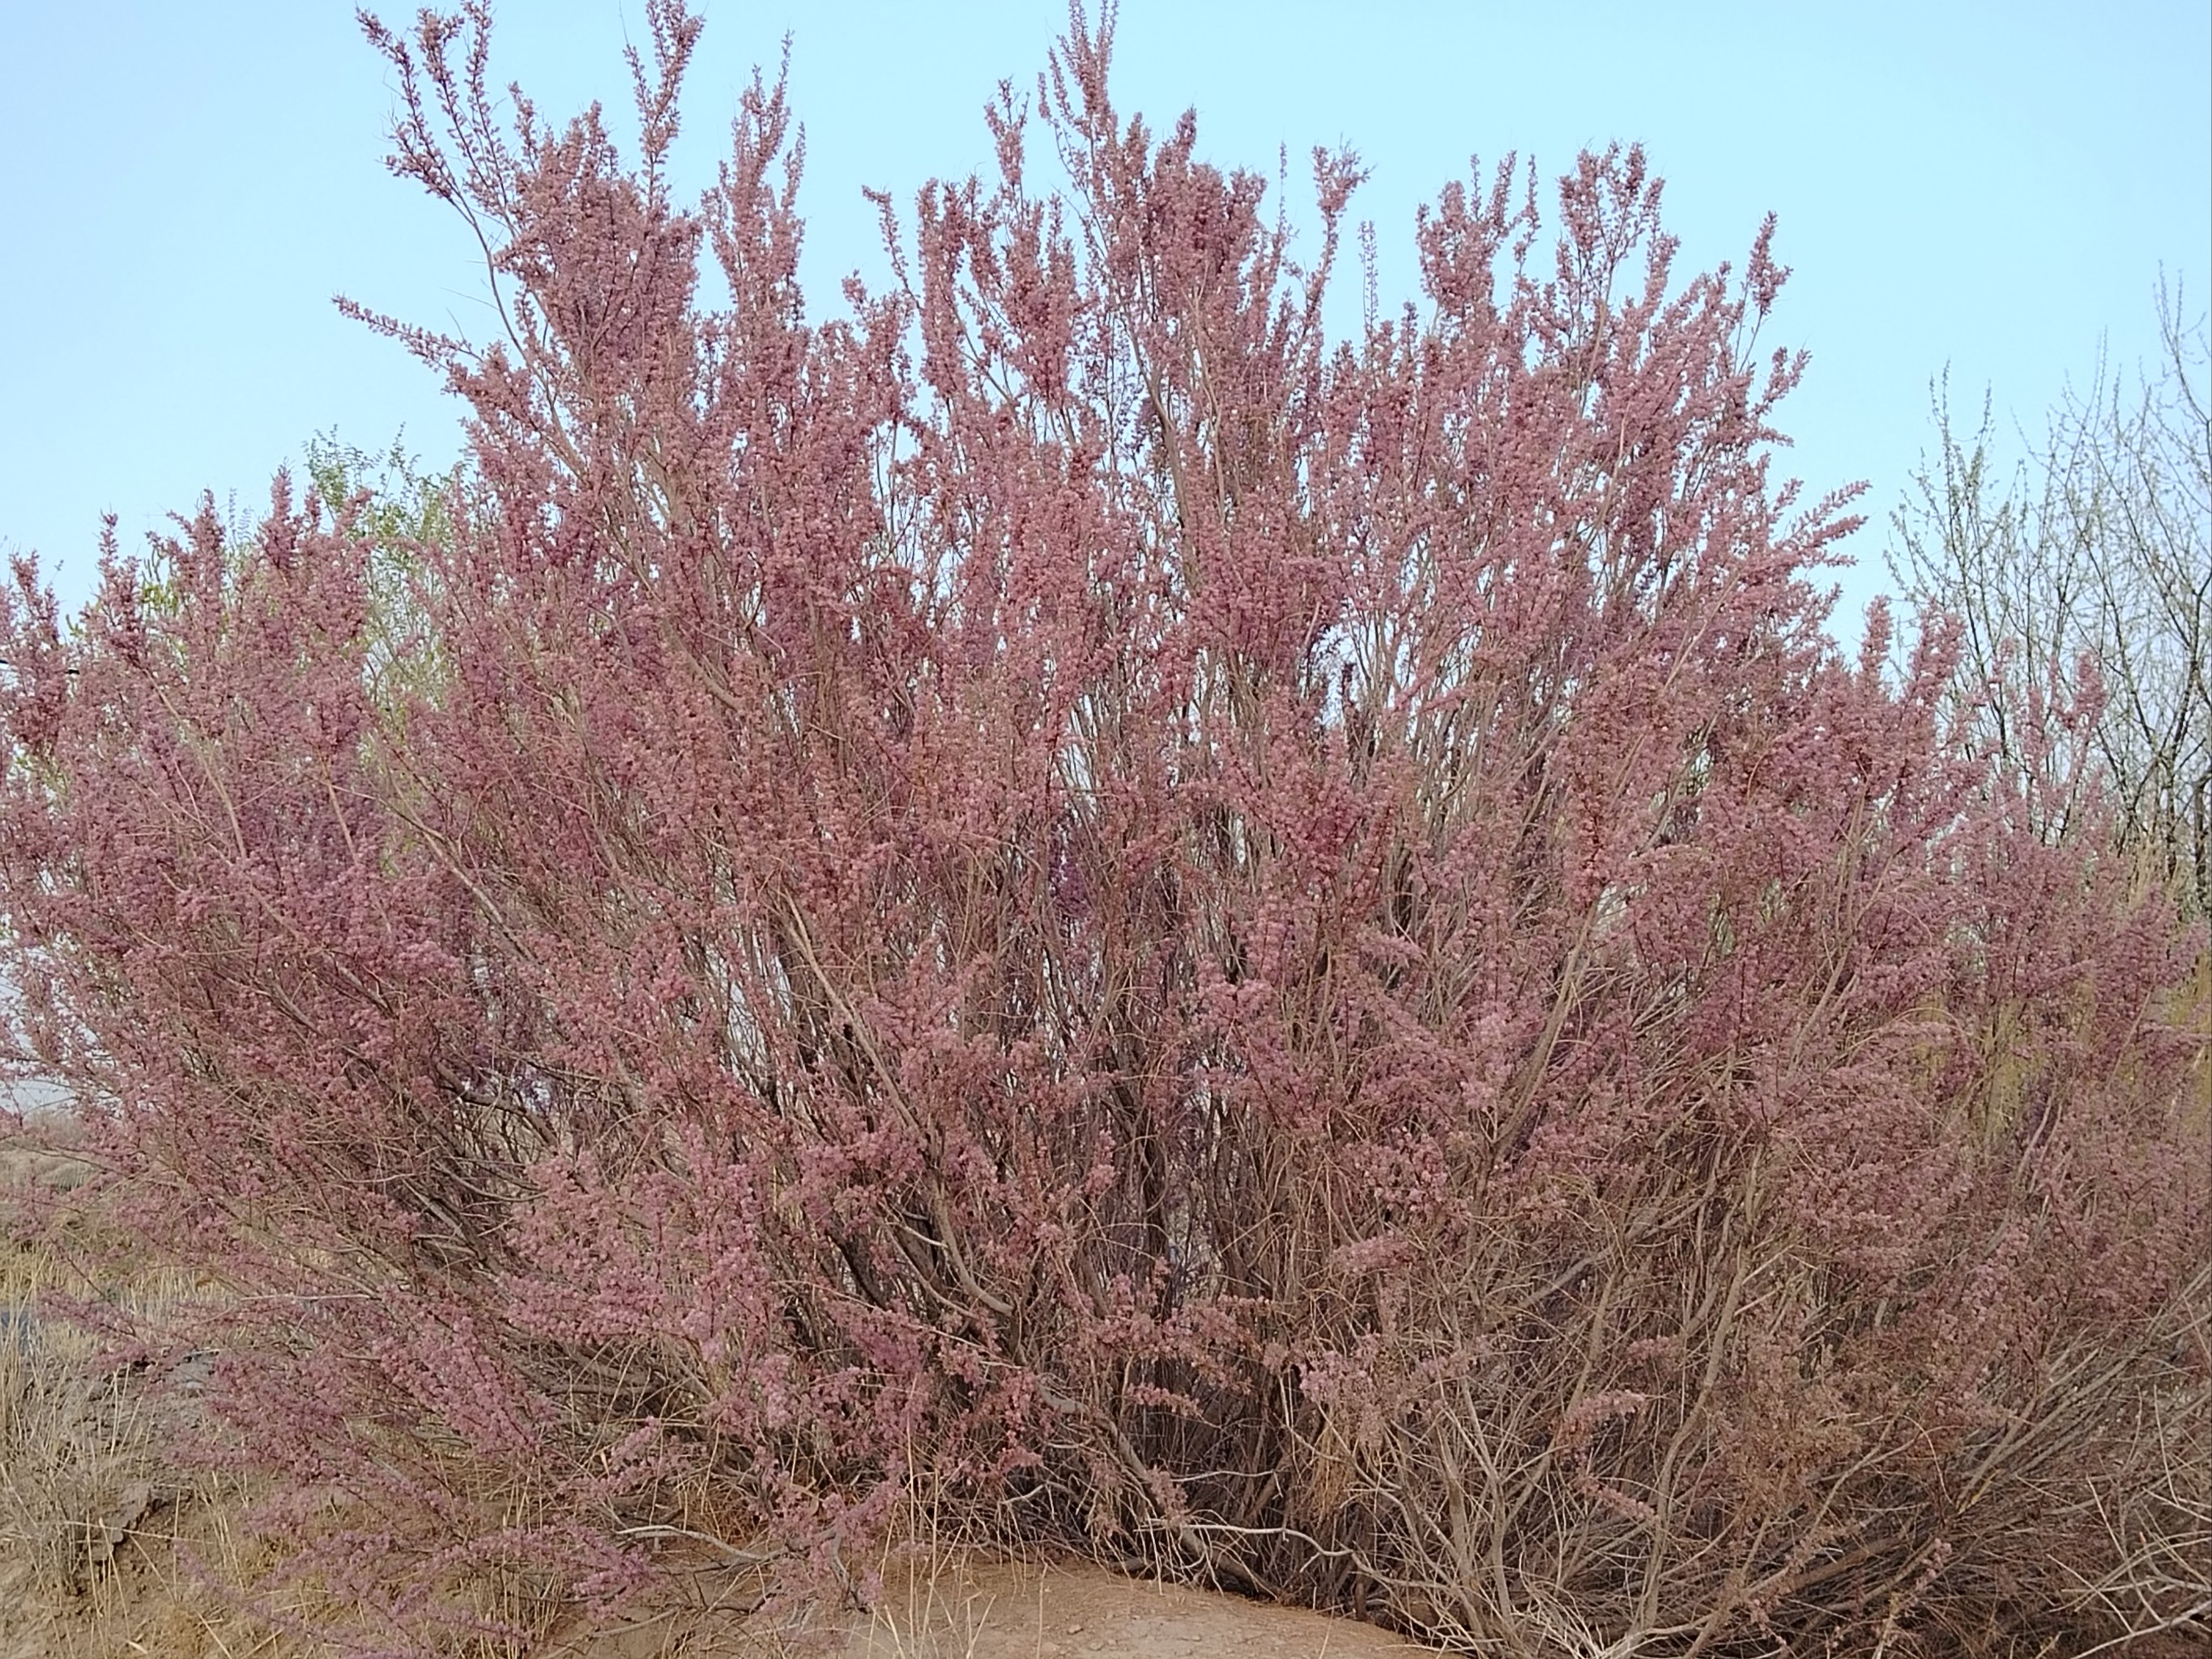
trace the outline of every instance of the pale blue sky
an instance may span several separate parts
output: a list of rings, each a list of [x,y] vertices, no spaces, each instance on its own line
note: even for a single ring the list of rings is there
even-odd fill
[[[1669,218],[1695,264],[1738,258],[1770,208],[1794,276],[1764,339],[1810,348],[1813,371],[1784,414],[1812,494],[1862,477],[1872,484],[1844,626],[1882,575],[1883,524],[1928,436],[1927,382],[1947,364],[1967,406],[1993,386],[2001,418],[2036,428],[2068,379],[2086,380],[2102,336],[2122,364],[2155,351],[2154,293],[2162,269],[2201,315],[2212,274],[2212,7],[2203,0],[2110,0],[2101,4],[1545,5],[1126,1],[1119,29],[1118,102],[1164,124],[1195,103],[1208,155],[1267,170],[1287,143],[1297,209],[1311,146],[1351,142],[1375,172],[1354,212],[1376,221],[1385,304],[1409,289],[1412,210],[1468,165],[1516,149],[1553,178],[1584,144],[1640,138],[1668,181]],[[458,416],[428,372],[331,307],[337,290],[415,321],[482,330],[482,287],[459,222],[382,169],[393,88],[343,5],[320,0],[0,0],[0,547],[38,549],[70,602],[87,590],[100,513],[116,511],[128,546],[206,487],[258,505],[271,471],[318,430],[379,449],[397,434],[433,465],[455,453]],[[1066,13],[1048,0],[958,4],[705,1],[708,31],[690,91],[683,170],[695,185],[709,178],[748,69],[793,34],[793,99],[808,132],[806,280],[819,310],[848,270],[878,270],[864,184],[910,194],[930,174],[964,175],[989,160],[979,111],[1002,76],[1029,85]],[[598,91],[622,114],[624,32],[642,39],[642,0],[509,0],[499,7],[495,78],[521,78],[545,112],[565,114]]]

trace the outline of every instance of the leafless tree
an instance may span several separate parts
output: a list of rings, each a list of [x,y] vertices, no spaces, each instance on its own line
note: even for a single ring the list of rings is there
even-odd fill
[[[2203,314],[2190,321],[2179,291],[2160,290],[2162,353],[2155,366],[2130,376],[2113,372],[2101,355],[2087,392],[2067,392],[2030,459],[2003,482],[1990,462],[1989,400],[1971,441],[1960,440],[1943,386],[1933,397],[1940,445],[1894,517],[1891,570],[1917,609],[1949,611],[1962,629],[1960,693],[1974,705],[1975,737],[2013,764],[2039,763],[2029,728],[2053,696],[2063,696],[2086,656],[2101,680],[2106,699],[2088,735],[2100,781],[2118,807],[2122,842],[2199,915],[2212,914],[2212,396],[2207,396],[2208,338]]]

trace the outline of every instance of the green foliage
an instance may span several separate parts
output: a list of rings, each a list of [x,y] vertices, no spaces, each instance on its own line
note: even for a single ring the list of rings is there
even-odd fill
[[[445,473],[426,472],[398,435],[381,454],[342,441],[334,429],[310,437],[305,447],[305,467],[314,496],[338,521],[368,541],[369,671],[380,705],[396,713],[413,696],[435,699],[450,671],[424,624],[422,586],[428,574],[425,549],[451,545],[458,520],[470,512],[465,470],[459,463]]]

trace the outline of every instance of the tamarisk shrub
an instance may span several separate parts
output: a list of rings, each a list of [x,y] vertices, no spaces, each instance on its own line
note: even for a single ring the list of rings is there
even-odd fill
[[[849,283],[843,321],[806,321],[785,89],[755,80],[716,187],[684,211],[665,178],[696,19],[656,0],[652,63],[633,58],[642,157],[625,168],[593,112],[556,129],[519,94],[507,137],[487,94],[486,11],[371,33],[404,94],[394,162],[483,236],[507,329],[483,347],[386,322],[465,402],[471,458],[394,605],[376,601],[369,507],[276,486],[258,539],[233,546],[206,509],[140,567],[116,554],[72,630],[27,565],[6,607],[0,879],[21,1050],[72,1083],[162,1247],[221,1279],[218,1453],[281,1478],[266,1516],[361,1651],[524,1639],[554,1601],[621,1602],[692,1544],[799,1587],[846,1583],[923,1476],[980,1532],[1367,1614],[1488,1654],[1808,1651],[2050,1629],[2111,1636],[2201,1620],[2209,1536],[2206,1164],[2185,1109],[2203,1044],[2170,1014],[2197,940],[2083,839],[2032,834],[2054,767],[1996,772],[1950,739],[1940,627],[1889,678],[1887,620],[1844,661],[1812,579],[1856,520],[1769,481],[1774,414],[1803,361],[1752,346],[1784,275],[1762,230],[1743,269],[1680,278],[1642,154],[1587,155],[1560,181],[1552,237],[1515,166],[1449,187],[1417,227],[1425,302],[1331,347],[1320,322],[1358,167],[1317,155],[1318,244],[1302,266],[1257,178],[1201,162],[1190,116],[1159,137],[1109,101],[1109,25],[1075,17],[1034,99],[992,107],[997,175],[921,191],[890,293]],[[2081,711],[2051,708],[2047,741],[2063,760]]]

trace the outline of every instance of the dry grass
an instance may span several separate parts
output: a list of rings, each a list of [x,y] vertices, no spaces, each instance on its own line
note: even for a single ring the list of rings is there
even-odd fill
[[[98,1297],[131,1313],[159,1315],[198,1293],[186,1277],[156,1267],[91,1282],[88,1263],[129,1259],[101,1236],[96,1209],[65,1201],[88,1170],[46,1124],[0,1139],[0,1659],[55,1659],[141,1654],[174,1659],[273,1659],[286,1650],[268,1627],[231,1603],[211,1583],[243,1583],[258,1562],[237,1522],[244,1495],[236,1480],[180,1468],[163,1453],[167,1413],[186,1408],[206,1370],[204,1359],[189,1359],[159,1379],[145,1365],[110,1364],[94,1334],[53,1311],[58,1302]]]

